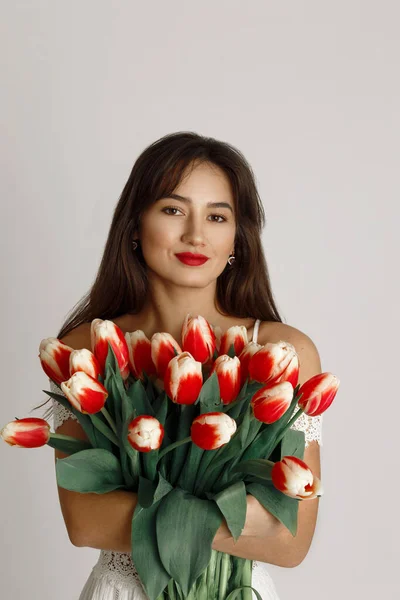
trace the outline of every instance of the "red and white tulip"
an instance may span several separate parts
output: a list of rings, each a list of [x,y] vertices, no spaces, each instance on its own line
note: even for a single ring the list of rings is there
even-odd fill
[[[28,417],[13,421],[9,423],[0,431],[0,435],[4,441],[10,445],[25,448],[34,448],[44,446],[48,441],[50,437],[50,426],[48,422],[41,418]]]
[[[213,364],[209,375],[211,376],[215,370],[217,375],[220,391],[220,396],[223,404],[229,404],[237,398],[241,388],[241,366],[239,358],[236,356],[232,358],[225,354],[217,357]]]
[[[280,461],[275,463],[272,469],[271,474],[273,485],[280,491],[286,495],[295,498],[303,500],[315,498],[323,494],[323,490],[321,482],[319,478],[313,474],[311,470],[306,463],[297,457],[293,456],[284,456]]]
[[[97,380],[99,375],[101,375],[101,368],[99,363],[97,359],[93,353],[89,350],[85,348],[80,349],[76,349],[71,352],[70,357],[69,368],[70,376],[72,376],[75,372],[82,371],[86,373],[92,377]]]
[[[198,397],[203,384],[202,367],[201,362],[195,360],[189,352],[184,351],[170,360],[164,375],[164,390],[174,403],[181,404],[194,404]]]
[[[63,381],[67,380],[70,376],[69,366],[70,356],[73,349],[55,337],[49,337],[41,341],[39,348],[39,356],[42,367],[47,376],[59,385]]]
[[[222,412],[211,412],[201,414],[194,419],[191,426],[191,436],[193,443],[205,450],[213,450],[219,448],[229,442],[237,427],[236,421],[227,414]]]
[[[183,351],[187,351],[192,355],[194,359],[204,364],[210,363],[213,359],[214,353],[216,349],[216,337],[213,329],[206,319],[199,315],[196,317],[191,317],[190,314],[187,314],[182,326],[182,345]]]
[[[256,342],[252,341],[246,344],[241,352],[238,357],[240,361],[241,367],[241,388],[249,375],[249,364],[251,357],[263,347],[262,345]]]
[[[152,359],[152,343],[141,329],[124,335],[127,343],[129,355],[129,370],[136,379],[144,380],[144,371],[149,377],[157,374],[155,366]]]
[[[233,326],[228,329],[221,335],[219,348],[217,353],[220,355],[228,354],[229,349],[233,344],[235,356],[239,356],[244,348],[248,343],[247,331],[246,327],[242,326]]]
[[[284,341],[280,341],[277,343],[268,342],[257,352],[252,356],[249,362],[249,373],[250,379],[262,383],[276,383],[284,381],[289,381],[294,387],[297,385],[299,374],[299,364],[297,352],[292,344]]]
[[[259,389],[253,396],[250,402],[256,419],[264,423],[269,424],[276,422],[284,415],[289,408],[292,400],[294,390],[292,384],[287,381],[276,384],[269,384]]]
[[[91,323],[91,332],[90,330],[92,352],[96,357],[100,365],[102,375],[104,376],[105,372],[105,366],[108,353],[108,343],[110,343],[114,351],[120,372],[123,379],[126,380],[129,375],[129,355],[127,343],[123,332],[114,322],[110,320],[94,319]]]
[[[61,383],[62,390],[73,407],[83,414],[94,414],[100,411],[104,406],[108,396],[108,392],[105,386],[85,372],[76,372],[66,381]]]
[[[312,377],[308,380],[299,388],[298,395],[302,394],[302,395],[298,402],[299,407],[309,416],[318,416],[327,410],[335,398],[340,382],[340,381],[336,376],[329,372],[320,373]]]
[[[133,448],[141,452],[148,452],[152,450],[155,450],[161,447],[165,431],[163,425],[155,418],[149,415],[140,415],[133,419],[128,426],[128,441]]]
[[[180,355],[183,351],[172,335],[166,332],[156,332],[151,339],[151,357],[159,378],[163,380],[170,360],[176,356],[175,351]]]

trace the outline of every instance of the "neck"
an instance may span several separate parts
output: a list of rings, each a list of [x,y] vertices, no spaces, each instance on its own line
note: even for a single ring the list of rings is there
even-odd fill
[[[189,314],[193,317],[200,315],[206,319],[213,326],[220,326],[224,329],[224,322],[227,318],[220,313],[214,303],[215,285],[214,281],[208,288],[193,288],[185,287],[178,291],[175,286],[173,291],[164,288],[156,294],[148,293],[148,299],[140,313],[141,328],[146,331],[151,332],[167,332],[171,334],[181,346],[181,335],[183,323],[187,314]]]

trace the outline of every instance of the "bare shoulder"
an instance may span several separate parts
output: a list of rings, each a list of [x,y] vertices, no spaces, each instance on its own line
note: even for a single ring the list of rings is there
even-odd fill
[[[85,348],[91,350],[91,337],[90,335],[91,323],[82,323],[73,329],[63,337],[59,339],[69,346],[74,349],[80,349]]]
[[[300,368],[299,379],[299,383],[301,384],[313,376],[321,372],[321,362],[318,350],[314,342],[308,334],[292,326],[279,322],[262,321],[260,325],[258,343],[263,345],[269,342],[276,343],[280,341],[286,341],[293,345],[299,357]]]
[[[268,321],[262,321],[259,328],[258,343],[263,345],[269,342],[275,343],[282,340],[290,343],[295,347],[297,351],[305,349],[312,349],[316,352],[318,352],[316,345],[309,335],[302,331],[294,327],[284,323]]]

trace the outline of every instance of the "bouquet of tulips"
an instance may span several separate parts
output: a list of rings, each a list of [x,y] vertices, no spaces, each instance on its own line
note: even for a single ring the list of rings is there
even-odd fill
[[[91,349],[74,350],[55,338],[41,340],[39,355],[43,370],[66,396],[43,390],[74,414],[87,435],[88,442],[51,432],[49,422],[39,418],[16,419],[2,428],[1,435],[7,444],[28,448],[48,445],[70,455],[55,462],[58,486],[81,493],[104,493],[118,489],[134,491],[139,495],[131,526],[131,556],[149,600],[218,600],[251,599],[251,590],[261,599],[260,595],[252,586],[252,561],[214,550],[211,543],[224,518],[235,541],[241,535],[246,519],[246,495],[251,494],[296,536],[298,501],[319,497],[322,493],[321,483],[304,461],[305,434],[290,427],[303,412],[310,416],[320,415],[332,404],[340,382],[332,373],[321,373],[298,386],[299,362],[295,347],[284,341],[262,345],[248,341],[245,327],[235,325],[222,334],[201,316],[193,317],[189,314],[182,325],[182,347],[169,333],[155,333],[150,341],[141,329],[125,335],[112,321],[94,319],[91,324]]]

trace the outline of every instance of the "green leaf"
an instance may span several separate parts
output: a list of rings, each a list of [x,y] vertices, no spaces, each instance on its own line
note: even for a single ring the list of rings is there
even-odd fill
[[[254,496],[263,506],[266,509],[270,512],[295,536],[297,531],[298,505],[299,501],[300,500],[289,497],[278,490],[271,484],[267,483],[264,485],[257,483],[251,483],[246,485],[247,492]]]
[[[305,448],[305,435],[303,431],[295,430],[289,428],[285,433],[284,437],[282,438],[281,442],[280,459],[284,456],[295,456],[303,460]]]
[[[144,477],[140,477],[138,496],[138,503],[141,507],[135,511],[134,520],[140,511],[149,508],[153,503],[157,502],[165,495],[171,491],[172,485],[164,478],[160,472],[157,471],[156,480],[151,482]]]
[[[157,512],[156,525],[157,541],[161,560],[166,570],[174,580],[176,580],[182,589],[184,595],[188,594],[194,583],[208,565],[210,560],[213,540],[222,520],[222,514],[215,502],[209,500],[197,498],[179,488],[174,488],[168,495],[164,497]]]
[[[252,414],[252,410],[250,405],[249,405],[244,415],[244,417],[241,426],[239,427],[239,431],[238,436],[240,440],[242,450],[245,446],[247,438],[249,431]]]
[[[132,520],[131,533],[131,540],[132,544],[131,555],[134,564],[149,600],[156,600],[166,587],[171,577],[162,564],[157,544],[156,523],[156,516],[163,498],[155,502],[148,509],[144,509],[137,503]]]
[[[103,449],[88,449],[74,454],[63,459],[56,459],[56,470],[57,482],[59,486],[69,490],[84,493],[95,493],[102,494],[125,486],[119,459],[111,453]]]
[[[106,380],[108,376],[113,373],[115,374],[119,369],[118,361],[117,360],[112,346],[110,342],[108,342],[108,348],[107,357],[105,363],[105,378]]]
[[[252,442],[238,458],[243,461],[255,458],[269,458],[276,441],[278,435],[281,430],[281,425],[279,421],[276,421],[275,423],[267,425],[261,430]]]
[[[160,395],[160,402],[156,404],[158,404],[157,410],[155,410],[155,416],[162,425],[165,426],[165,423],[168,410],[168,404],[169,402],[168,397],[165,391],[163,391]],[[154,404],[152,408],[155,408]]]
[[[132,384],[127,392],[127,394],[131,401],[136,411],[136,416],[143,415],[149,415],[154,417],[155,415],[154,411],[147,394],[142,382],[139,378]]]
[[[223,405],[220,395],[220,391],[217,373],[214,371],[206,380],[203,384],[198,397],[196,401],[196,406],[199,402],[200,406],[200,415],[208,412],[216,412],[220,411]]]
[[[192,442],[189,446],[188,453],[179,477],[177,483],[177,485],[191,493],[194,493],[195,485],[197,481],[197,472],[203,456],[206,451]]]
[[[222,513],[226,521],[233,538],[237,541],[243,530],[245,523],[247,511],[246,488],[243,481],[240,481],[215,494],[206,493],[208,498],[215,501]]]
[[[155,491],[157,487],[156,482],[150,480],[142,476],[139,476],[138,499],[139,504],[144,508],[148,508],[152,505]]]
[[[106,360],[104,373],[105,373],[104,381],[104,385],[108,391],[109,395],[106,402],[106,407],[109,413],[113,420],[116,418],[115,410],[116,411],[114,394],[112,393],[111,384],[111,380],[117,377],[117,372],[120,378],[121,377],[117,359],[116,358],[115,354],[110,342],[108,342],[108,351]]]
[[[80,451],[92,448],[91,444],[84,440],[66,440],[50,437],[47,443],[47,445],[60,451],[66,454],[70,455]]]
[[[123,410],[124,401],[119,394],[115,380],[115,375],[111,375],[108,382],[114,398],[117,394],[119,396],[118,401],[115,406],[115,421],[119,443],[119,454],[122,470],[126,484],[129,489],[136,489],[137,485],[137,481],[133,476],[131,468],[130,457],[131,453],[134,457],[136,451],[131,447],[126,438],[123,437],[123,433],[124,425],[122,412]],[[122,396],[125,397],[125,391]]]

